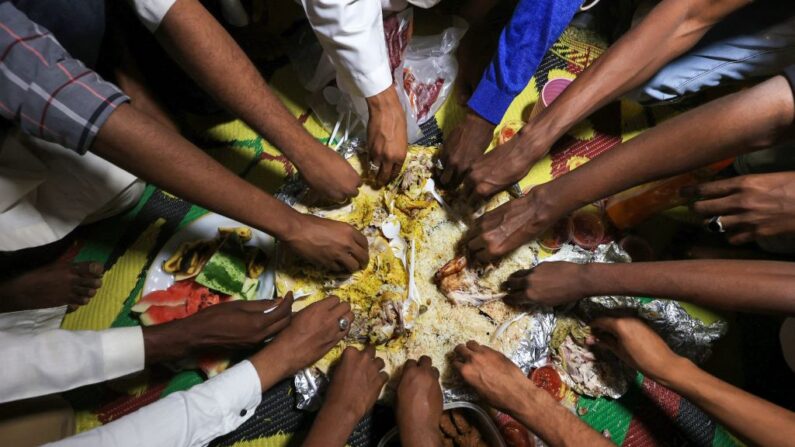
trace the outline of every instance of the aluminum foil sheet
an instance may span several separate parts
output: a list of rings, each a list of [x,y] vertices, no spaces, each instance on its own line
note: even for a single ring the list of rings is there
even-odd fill
[[[599,296],[581,300],[573,310],[587,320],[606,314],[635,315],[645,320],[662,336],[675,352],[700,364],[710,356],[712,344],[725,334],[727,327],[726,321],[717,321],[711,324],[706,324],[690,315],[677,301],[662,299],[645,299],[627,296]],[[595,262],[608,263],[631,262],[631,257],[614,243],[600,245],[593,253],[576,247],[568,245],[552,256],[543,261],[566,261],[582,263]]]
[[[563,313],[577,315],[587,321],[603,314],[632,314],[644,319],[660,334],[677,353],[700,363],[709,358],[712,344],[724,334],[727,328],[725,321],[719,321],[708,325],[691,316],[676,301],[660,299],[651,300],[624,296],[599,296],[582,300],[577,304],[557,311]],[[553,330],[557,322],[556,312],[547,308],[536,308],[525,318],[531,318],[530,330],[509,357],[526,373],[532,368],[548,363],[550,352],[549,344]],[[630,256],[615,243],[601,244],[595,251],[589,251],[567,243],[559,251],[539,262],[565,261],[579,263],[599,262],[604,263],[631,262]],[[295,376],[298,409],[316,408],[320,402],[320,395],[329,381],[318,369],[309,368]],[[443,394],[445,402],[460,401],[475,401],[479,399],[474,392],[464,386],[444,387]],[[613,393],[614,398],[621,397]]]

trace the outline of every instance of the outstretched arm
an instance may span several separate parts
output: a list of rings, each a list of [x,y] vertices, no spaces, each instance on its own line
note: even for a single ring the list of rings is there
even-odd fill
[[[490,260],[503,255],[538,236],[563,216],[583,206],[636,185],[681,173],[718,161],[766,147],[782,137],[790,130],[795,112],[792,89],[784,76],[777,76],[751,88],[714,101],[666,121],[631,140],[609,151],[577,169],[550,182],[533,188],[527,196],[507,203],[481,217],[476,223],[469,246],[481,260]]]
[[[732,12],[750,3],[750,0],[665,0],[655,7],[639,25],[629,31],[587,69],[547,108],[525,126],[516,137],[485,156],[475,163],[467,177],[467,182],[477,197],[488,197],[524,177],[534,163],[546,154],[554,143],[574,125],[604,105],[645,82],[669,61],[682,54],[698,42],[710,28]]]
[[[337,322],[343,315],[353,321],[349,306],[334,298],[327,298],[311,305],[294,315],[292,322],[277,335],[275,339],[251,357],[217,376],[186,391],[177,392],[110,423],[53,444],[58,446],[121,447],[144,445],[206,446],[214,439],[232,431],[253,416],[264,391],[318,360],[346,335],[348,331],[340,331]]]
[[[335,201],[341,201],[356,194],[361,179],[346,161],[332,150],[316,141],[287,110],[242,50],[222,27],[197,0],[178,0],[168,11],[154,34],[164,47],[189,75],[224,107],[242,120],[282,151],[295,164],[310,186],[323,195]]]
[[[483,398],[492,406],[512,416],[550,445],[559,446],[612,446],[610,442],[579,419],[552,398],[549,393],[535,386],[520,369],[501,353],[472,341],[455,347],[456,358],[453,363],[465,381]]]
[[[626,363],[691,401],[750,445],[787,446],[795,439],[795,413],[775,405],[728,384],[700,369],[688,359],[676,355],[656,333],[641,320],[633,318],[603,318],[594,321],[592,325],[601,341]]]
[[[666,64],[691,48],[716,24],[731,13],[751,3],[751,0],[663,0],[639,24],[624,35],[574,81],[558,98],[521,132],[526,135],[528,143],[537,145],[543,141],[545,147],[544,152],[571,127],[603,106],[644,83]]]
[[[120,106],[110,116],[97,134],[92,151],[113,163],[187,200],[271,234],[307,259],[325,267],[338,270],[355,270],[367,262],[367,243],[365,238],[352,227],[338,222],[319,219],[298,212],[232,173],[179,135],[126,104]]]
[[[309,433],[303,443],[304,447],[344,446],[357,424],[374,406],[384,385],[388,379],[388,374],[381,370],[385,367],[383,360],[377,357],[374,346],[367,346],[362,351],[350,346],[343,352],[339,365],[335,368],[325,400],[313,423]]]
[[[562,262],[543,263],[532,269],[518,272],[511,276],[504,286],[511,291],[506,300],[517,304],[530,302],[553,306],[592,296],[615,295],[644,296],[675,299],[709,307],[739,311],[795,315],[795,265],[788,262],[731,260],[690,260],[657,262],[605,264],[601,263],[577,264]]]

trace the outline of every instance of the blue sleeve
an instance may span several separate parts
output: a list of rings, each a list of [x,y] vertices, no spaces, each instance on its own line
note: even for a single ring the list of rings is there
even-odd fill
[[[501,33],[496,54],[490,63],[468,103],[469,107],[485,119],[496,125],[500,122],[504,114],[517,94],[523,90],[535,72],[546,52],[562,33],[582,3],[582,0],[520,0],[508,24]]]

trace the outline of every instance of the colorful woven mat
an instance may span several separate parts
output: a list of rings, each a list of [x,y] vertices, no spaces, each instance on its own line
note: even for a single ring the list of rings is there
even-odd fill
[[[94,260],[103,263],[107,271],[102,289],[90,303],[67,316],[62,325],[67,329],[101,329],[139,324],[130,312],[130,307],[139,299],[146,272],[155,255],[173,234],[206,211],[149,185],[139,204],[126,214],[81,229],[82,246],[76,261]],[[583,420],[618,444],[628,446],[681,445],[721,446],[736,445],[736,441],[691,404],[672,392],[639,376],[635,387],[621,400],[580,398],[578,412]],[[524,188],[547,181],[565,173],[619,143],[635,136],[672,111],[649,111],[636,104],[622,101],[608,106],[579,125],[558,143],[551,154],[539,162],[521,183]],[[78,411],[77,431],[87,430],[125,415],[172,392],[188,389],[204,379],[196,371],[171,372],[163,368],[152,368],[133,377],[79,389],[67,395]],[[275,148],[239,121],[217,122],[216,118],[192,117],[189,121],[205,150],[231,170],[264,190],[273,192],[294,168]],[[266,393],[255,415],[238,429],[214,442],[217,446],[286,446],[309,427],[313,415],[295,409],[291,384],[285,381]],[[526,120],[544,84],[555,77],[573,78],[603,52],[595,39],[572,29],[564,34],[545,57],[536,76],[514,101],[503,121]],[[323,142],[329,135],[311,115],[302,99],[307,95],[297,83],[295,74],[282,55],[270,59],[268,69],[270,83],[291,112],[301,120],[308,131]],[[448,100],[435,117],[423,126],[423,144],[438,145],[465,113],[456,100]],[[374,414],[361,422],[349,441],[352,446],[374,445],[393,423],[388,409],[377,408]]]

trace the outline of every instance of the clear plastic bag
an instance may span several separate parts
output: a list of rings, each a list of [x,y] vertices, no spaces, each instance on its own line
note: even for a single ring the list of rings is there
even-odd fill
[[[456,19],[454,25],[448,28],[438,35],[414,37],[407,48],[403,64],[394,71],[399,97],[406,113],[409,142],[423,137],[419,127],[434,115],[444,103],[453,88],[458,69],[455,53],[459,43],[468,28],[463,20]]]
[[[390,67],[393,71],[397,93],[406,114],[408,141],[413,142],[422,138],[421,125],[436,113],[450,94],[454,84],[458,66],[454,53],[467,28],[463,20],[456,18],[453,25],[440,34],[431,36],[413,36],[413,10],[409,8],[384,19],[385,40],[389,56]],[[311,109],[331,135],[329,145],[336,147],[353,138],[365,139],[369,115],[365,99],[342,91],[332,83],[334,75],[330,60],[322,51],[318,42],[305,31],[296,36],[290,58],[304,87],[313,92],[308,100]]]

